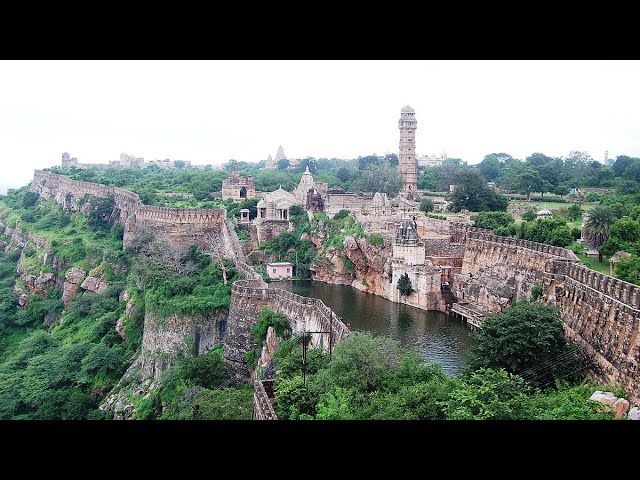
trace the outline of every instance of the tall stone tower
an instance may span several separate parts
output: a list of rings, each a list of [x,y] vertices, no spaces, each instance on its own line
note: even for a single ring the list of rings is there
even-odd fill
[[[415,191],[417,187],[416,159],[415,154],[415,133],[417,126],[414,109],[407,105],[401,109],[401,116],[398,123],[400,132],[399,153],[399,167],[402,178],[402,186],[401,195],[408,199],[413,200],[416,196]]]

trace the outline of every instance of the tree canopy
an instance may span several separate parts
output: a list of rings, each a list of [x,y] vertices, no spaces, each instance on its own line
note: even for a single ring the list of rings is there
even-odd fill
[[[510,373],[520,375],[536,385],[549,385],[555,379],[566,375],[575,366],[572,362],[575,356],[565,337],[559,309],[555,307],[539,303],[531,303],[524,301],[515,304],[497,315],[485,319],[483,327],[476,335],[476,343],[471,347],[469,366],[472,369],[484,368],[503,369]]]
[[[459,171],[454,178],[455,186],[455,190],[451,196],[450,210],[456,212],[464,208],[474,211],[506,211],[508,202],[507,198],[491,189],[487,186],[485,180],[479,172],[473,169],[468,168]]]

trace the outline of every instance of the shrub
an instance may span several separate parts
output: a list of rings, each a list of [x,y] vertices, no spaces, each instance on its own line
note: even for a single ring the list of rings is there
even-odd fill
[[[349,210],[343,209],[334,215],[333,220],[340,220],[345,218],[349,216],[350,214]]]
[[[412,287],[411,281],[407,273],[404,273],[399,279],[397,283],[397,287],[400,291],[402,296],[407,296],[411,294],[414,290]]]
[[[419,210],[425,212],[432,212],[434,209],[434,205],[433,200],[427,197],[422,197],[420,200]]]
[[[384,238],[382,235],[373,233],[375,234],[373,234],[369,235],[367,239],[369,243],[370,244],[374,246],[381,247],[385,246],[384,245]]]

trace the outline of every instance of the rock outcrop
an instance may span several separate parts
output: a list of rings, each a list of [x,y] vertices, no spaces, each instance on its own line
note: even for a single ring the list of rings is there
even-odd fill
[[[31,292],[45,298],[47,290],[48,290],[56,285],[56,274],[48,272],[43,272],[38,275],[26,274],[21,274],[20,279]]]
[[[262,349],[259,364],[263,368],[268,366],[272,359],[279,342],[274,328],[270,325],[267,330],[265,344]]]
[[[157,378],[161,372],[173,364],[176,358],[192,351],[197,354],[202,354],[217,345],[222,343],[226,327],[228,313],[227,309],[220,309],[210,316],[196,315],[191,316],[174,314],[165,317],[146,309],[145,313],[142,348],[142,370],[145,375]]]
[[[630,402],[623,398],[616,397],[614,393],[610,392],[596,391],[591,395],[590,400],[598,402],[614,413],[616,418],[620,418],[626,415],[629,410]]]
[[[98,293],[102,292],[108,288],[110,284],[106,281],[96,277],[91,276],[87,276],[84,280],[80,286],[83,289],[93,292]]]
[[[66,280],[63,285],[62,301],[65,307],[69,304],[69,303],[76,295],[78,286],[81,285],[87,276],[87,272],[83,270],[76,267],[72,267],[65,275]]]
[[[28,295],[22,288],[17,285],[15,285],[13,290],[19,308],[26,308],[28,305]]]

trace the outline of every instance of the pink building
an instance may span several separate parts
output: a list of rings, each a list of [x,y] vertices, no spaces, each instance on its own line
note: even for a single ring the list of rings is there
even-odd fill
[[[293,270],[293,264],[289,262],[276,262],[272,263],[267,263],[267,271],[270,278],[277,279],[288,278],[292,278]]]

